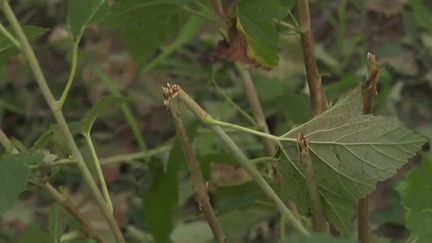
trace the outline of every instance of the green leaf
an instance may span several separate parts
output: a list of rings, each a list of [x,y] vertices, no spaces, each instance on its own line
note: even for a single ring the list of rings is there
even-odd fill
[[[424,162],[422,168],[417,168],[411,172],[403,182],[401,182],[397,188],[402,198],[402,202],[406,210],[405,214],[406,222],[406,226],[417,240],[417,243],[428,243],[432,237],[432,233],[430,230],[430,226],[432,223],[432,164],[429,162]]]
[[[23,237],[19,242],[20,243],[36,243],[53,242],[53,240],[48,233],[44,231],[41,227],[36,226],[32,226],[31,228],[27,230]]]
[[[0,36],[0,61],[6,60],[6,59],[15,54],[19,51],[17,47],[7,38],[2,34]],[[30,40],[36,39],[44,34],[48,31],[48,29],[35,26],[24,25],[22,28],[27,38]],[[6,28],[9,32],[13,34],[13,33],[12,29],[8,27],[9,28]]]
[[[108,13],[108,6],[105,0],[69,0],[68,11],[68,21],[70,29],[75,39],[80,38],[83,34],[86,28],[91,22],[99,19]]]
[[[295,139],[302,132],[310,142],[309,149],[315,171],[316,179],[323,201],[325,211],[330,222],[334,224],[342,233],[348,233],[351,227],[351,220],[353,213],[353,208],[357,200],[362,198],[375,189],[376,182],[385,180],[394,175],[399,168],[406,163],[409,158],[413,157],[427,140],[415,134],[396,119],[362,114],[362,97],[361,88],[359,87],[342,98],[331,108],[320,115],[283,135],[286,138]],[[288,186],[297,185],[291,192],[288,187],[282,191],[299,204],[307,206],[305,199],[306,188],[303,174],[300,168],[296,143],[282,142],[281,147],[285,160],[281,164],[284,175],[284,183]]]
[[[186,18],[181,4],[187,3],[189,1],[172,1],[150,0],[146,1],[138,0],[125,0],[117,1],[111,8],[111,12],[107,19],[107,24],[115,29],[119,30],[131,54],[137,61],[141,62],[156,50],[157,47],[175,36],[178,31],[183,25]]]
[[[218,214],[222,214],[226,213],[235,209],[239,209],[251,206],[258,200],[263,201],[267,201],[262,191],[260,190],[255,182],[250,182],[239,185],[219,187],[215,193],[216,195],[216,209]]]
[[[53,240],[52,242],[55,243],[59,243],[61,237],[67,226],[66,222],[67,216],[65,212],[61,206],[57,204],[56,204],[51,208],[49,216],[49,231],[50,235]]]
[[[268,0],[264,1],[260,0],[243,0],[238,3],[237,10],[238,21],[237,22],[237,28],[244,33],[248,43],[247,54],[249,57],[265,67],[270,68],[278,65],[279,59],[278,37],[278,34],[272,20],[281,16],[281,6],[279,0]]]
[[[425,5],[423,0],[411,0],[410,3],[413,9],[414,16],[418,24],[424,28],[430,31],[432,31],[432,10],[430,9],[426,6]]]
[[[30,174],[30,170],[28,164],[35,164],[43,160],[43,154],[39,153],[32,154],[24,153],[19,153],[6,156],[0,159],[0,215],[13,206],[18,199],[19,194],[26,189],[27,184]]]
[[[286,243],[290,242],[301,243],[353,243],[355,242],[350,240],[339,238],[335,238],[330,235],[322,234],[313,234],[309,236],[299,235],[291,235],[288,239],[280,241],[279,243]]]
[[[111,105],[116,104],[121,104],[130,100],[126,98],[118,96],[109,96],[103,98],[88,112],[84,118],[81,123],[81,132],[84,133],[89,133],[96,119],[99,115],[102,110]]]
[[[150,232],[152,233],[155,239],[155,242],[169,242],[169,238],[174,226],[173,222],[175,210],[178,204],[179,185],[177,179],[177,173],[181,164],[178,160],[183,158],[182,151],[180,146],[175,146],[171,152],[169,161],[165,170],[163,168],[157,167],[152,170],[155,177],[150,189],[144,192],[143,196],[145,219]]]

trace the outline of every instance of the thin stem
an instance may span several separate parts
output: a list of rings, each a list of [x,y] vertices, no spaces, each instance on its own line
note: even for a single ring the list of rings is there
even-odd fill
[[[5,149],[7,151],[11,151],[13,153],[18,153],[18,151],[10,140],[3,131],[4,130],[0,129],[0,142]]]
[[[237,65],[237,69],[238,69],[242,78],[247,98],[253,115],[259,126],[259,129],[266,133],[270,133],[269,129],[263,109],[257,93],[255,85],[251,77],[249,70],[245,68],[240,65]],[[274,140],[267,138],[263,137],[262,142],[266,151],[266,152],[270,157],[276,154],[276,145]],[[280,183],[281,181],[281,176],[280,172],[279,167],[276,161],[272,161],[272,170],[274,174],[275,182]]]
[[[285,21],[274,19],[274,22],[280,25],[281,26],[293,31],[294,32],[298,34],[302,31],[301,30],[292,24],[289,23]]]
[[[85,235],[94,239],[98,242],[102,243],[103,241],[103,237],[94,229],[92,225],[90,225],[80,212],[76,209],[70,201],[66,198],[56,189],[49,183],[45,183],[43,186],[58,203],[82,225],[84,235]]]
[[[227,102],[233,106],[241,115],[249,121],[252,125],[257,127],[259,126],[255,120],[245,111],[234,102],[223,90],[217,83],[214,76],[216,75],[212,71],[211,82],[216,88],[221,95],[225,98]]]
[[[241,150],[223,130],[219,127],[215,126],[210,128],[219,139],[223,142],[225,146],[234,156],[237,160],[248,173],[254,180],[269,199],[271,199],[282,214],[284,214],[296,230],[300,233],[305,235],[309,235],[309,233],[302,224],[287,207],[284,203],[279,197],[273,189],[267,182],[261,174],[249,160],[246,156]]]
[[[82,236],[80,232],[78,231],[71,231],[69,232],[68,232],[64,234],[60,237],[60,241],[61,243],[66,242],[70,242],[70,241],[82,239]]]
[[[120,162],[125,161],[125,162],[139,159],[148,158],[162,154],[168,152],[172,147],[171,143],[167,145],[164,145],[157,148],[145,151],[127,154],[111,156],[112,157],[102,158],[100,161],[101,164],[105,166],[106,165],[114,164]]]
[[[299,20],[301,29],[301,41],[305,65],[307,80],[310,92],[312,109],[314,114],[317,115],[328,108],[328,104],[326,96],[323,88],[321,79],[320,75],[315,58],[314,47],[314,41],[312,33],[312,29],[310,19],[309,0],[297,0],[297,7],[299,16]]]
[[[76,165],[77,163],[77,162],[71,159],[61,159],[52,163],[48,163],[37,165],[29,165],[30,169],[34,169],[33,170],[42,168],[53,167],[67,165]]]
[[[102,189],[102,193],[105,199],[108,209],[109,209],[111,214],[113,213],[113,207],[109,192],[106,183],[104,176],[102,171],[101,164],[97,155],[96,150],[92,141],[91,137],[89,133],[88,133],[83,134],[83,135],[90,150],[96,171],[97,176],[99,181],[99,183]]]
[[[277,141],[282,139],[280,137],[263,132],[248,128],[238,125],[218,120],[214,119],[210,117],[207,117],[203,120],[202,120],[205,124],[214,126],[218,126],[228,128],[230,128],[241,131],[251,134],[263,137],[264,138],[271,139]],[[295,141],[295,139],[294,139],[290,141]]]
[[[191,174],[192,181],[194,184],[196,195],[204,214],[211,229],[216,240],[220,243],[224,243],[228,241],[218,221],[215,213],[210,202],[209,197],[207,193],[207,188],[205,183],[195,154],[192,147],[182,120],[180,116],[180,111],[177,102],[171,102],[169,107],[177,132],[177,136],[179,139],[188,163]]]
[[[252,113],[260,128],[260,130],[264,131],[265,133],[269,133],[269,129],[266,120],[261,103],[257,94],[257,92],[249,71],[249,70],[239,65],[236,65],[242,77],[244,87],[248,101],[252,111]],[[273,156],[276,152],[276,147],[274,141],[270,139],[263,138],[263,143],[266,151],[269,156]]]
[[[132,111],[129,106],[130,105],[123,103],[125,104],[121,104],[121,108],[125,117],[125,118],[128,123],[137,142],[140,149],[144,151],[148,150],[147,149],[146,143],[144,138],[142,134],[137,121]],[[112,94],[117,96],[121,96],[120,92],[116,86],[113,80],[112,80],[100,70],[97,70],[96,74],[106,85],[106,86]]]
[[[218,27],[220,22],[215,19],[207,16],[208,15],[203,14],[200,12],[193,9],[188,6],[184,5],[186,6],[183,6],[183,9],[188,12],[197,16],[205,20],[212,22],[217,23]]]
[[[59,192],[47,181],[43,186],[60,205],[64,208],[82,225],[84,234],[93,238],[98,242],[103,242],[102,239],[95,229],[91,226],[73,205],[69,200],[68,200]],[[3,131],[4,130],[0,129],[0,142],[4,148],[8,149],[11,148],[14,154],[19,152],[12,143]]]
[[[223,127],[232,129],[245,132],[251,134],[267,138],[276,141],[280,141],[297,142],[296,138],[290,138],[277,136],[267,133],[259,131],[238,125],[218,120],[213,118],[204,110],[189,96],[181,89],[178,92],[179,95],[182,94],[182,102],[186,103],[187,107],[194,107],[190,110],[195,113],[200,120],[207,125]]]
[[[113,216],[109,211],[105,204],[104,200],[98,189],[96,184],[92,177],[92,176],[86,165],[84,160],[73,138],[73,136],[61,111],[57,109],[57,103],[50,89],[44,76],[38,61],[14,13],[7,0],[1,0],[1,6],[6,18],[10,23],[16,35],[22,46],[21,50],[26,57],[40,89],[55,119],[56,120],[68,146],[72,154],[72,158],[78,162],[78,166],[83,176],[85,181],[90,188],[95,199],[104,216],[108,222],[118,242],[124,243],[125,241],[119,227]]]
[[[266,156],[265,157],[261,157],[249,160],[254,164],[256,164],[266,162],[272,162],[276,160],[274,157]]]
[[[261,189],[275,204],[282,214],[285,214],[287,218],[298,232],[308,236],[310,234],[301,223],[286,206],[261,174],[259,170],[256,169],[254,165],[246,156],[242,151],[224,131],[221,127],[215,126],[210,126],[209,129],[223,142],[226,147],[237,159],[242,166],[256,182]],[[173,97],[177,97],[183,103],[202,121],[208,120],[213,120],[208,113],[204,110],[188,95],[179,87],[175,85],[176,86],[168,86],[168,89],[164,89],[165,103],[168,104]]]
[[[302,133],[299,137],[298,143],[300,162],[303,168],[304,173],[308,190],[309,197],[312,205],[312,220],[313,228],[315,232],[328,232],[328,225],[325,218],[321,199],[319,192],[315,174],[311,159],[309,153],[309,143]]]
[[[78,60],[80,38],[79,36],[74,42],[72,52],[71,68],[68,80],[66,85],[61,96],[61,97],[58,102],[58,108],[60,111],[63,107],[71,88],[76,75]]]
[[[212,4],[215,11],[219,16],[222,20],[225,19],[225,15],[223,7],[220,1],[221,0],[212,0]]]
[[[3,24],[0,23],[0,32],[8,39],[19,49],[21,49],[21,45],[17,39],[5,28]]]
[[[374,54],[368,52],[367,56],[368,66],[368,76],[366,81],[363,86],[363,114],[373,114],[373,107],[374,99],[377,94],[377,83],[382,69],[379,67],[378,63]],[[371,238],[369,218],[369,195],[364,198],[359,200],[358,205],[357,211],[358,217],[358,238],[361,243],[368,243],[372,242]]]

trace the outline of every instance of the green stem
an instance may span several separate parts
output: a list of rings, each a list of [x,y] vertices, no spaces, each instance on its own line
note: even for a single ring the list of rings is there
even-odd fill
[[[85,181],[90,188],[95,199],[104,216],[108,222],[118,242],[123,243],[125,242],[122,233],[113,216],[106,206],[103,198],[89,170],[88,169],[75,141],[62,112],[57,109],[57,103],[49,87],[38,61],[14,13],[10,6],[8,1],[4,0],[1,0],[1,6],[6,18],[10,23],[22,47],[21,49],[27,60],[30,66],[40,90],[42,93],[53,115],[58,124],[72,155],[72,158],[77,161],[80,170]]]
[[[100,161],[102,165],[108,165],[113,164],[124,161],[126,162],[128,161],[146,158],[148,158],[161,154],[165,153],[172,149],[172,145],[170,144],[166,145],[164,145],[154,149],[135,153],[121,155],[117,155],[105,158],[102,158]]]
[[[28,166],[33,170],[43,168],[49,167],[53,167],[65,165],[76,165],[77,163],[76,161],[69,159],[61,159],[52,163],[48,163],[39,165],[32,165]]]
[[[7,151],[11,151],[13,153],[17,153],[20,151],[18,151],[10,140],[3,131],[4,130],[0,129],[0,142],[5,149]]]
[[[285,21],[275,19],[274,22],[280,25],[281,25],[281,26],[293,31],[294,32],[298,34],[301,33],[301,30],[295,26]]]
[[[79,45],[81,37],[78,37],[74,42],[73,48],[72,50],[72,54],[71,69],[67,83],[60,98],[58,102],[58,108],[60,111],[63,107],[71,88],[76,75],[76,73],[78,61]]]
[[[252,125],[257,127],[259,126],[255,120],[245,111],[232,100],[223,90],[218,84],[215,79],[215,71],[213,68],[211,76],[211,82],[216,88],[221,95],[225,98],[227,102],[233,106],[241,115],[249,121]]]
[[[93,159],[94,165],[99,182],[102,189],[102,192],[106,202],[108,209],[109,209],[111,214],[113,213],[113,208],[111,199],[109,193],[101,167],[101,163],[100,163],[93,143],[91,137],[89,133],[88,133],[83,134],[83,135],[90,150]]]
[[[208,21],[217,23],[218,25],[218,21],[215,19],[207,16],[185,5],[183,8],[184,10],[201,18]]]
[[[309,235],[309,233],[302,224],[287,207],[272,188],[267,182],[261,174],[259,170],[257,170],[254,164],[250,161],[239,147],[234,142],[224,131],[221,127],[217,126],[210,126],[209,129],[222,141],[225,146],[234,156],[242,166],[249,174],[254,180],[265,194],[273,201],[282,214],[286,215],[287,219],[291,222],[294,228],[300,233],[305,235]],[[213,120],[209,114],[204,110],[188,95],[180,88],[176,92],[177,97],[181,101],[202,121],[211,121]]]
[[[128,123],[137,142],[140,149],[144,151],[148,150],[147,149],[146,143],[144,138],[141,132],[137,121],[130,108],[128,104],[122,104],[121,107],[122,110],[126,120]],[[115,85],[115,83],[100,70],[97,70],[96,73],[99,78],[104,82],[111,93],[112,94],[117,96],[121,96],[120,92]]]
[[[0,23],[0,32],[8,39],[19,49],[21,49],[21,45],[17,39],[5,28],[3,24]]]

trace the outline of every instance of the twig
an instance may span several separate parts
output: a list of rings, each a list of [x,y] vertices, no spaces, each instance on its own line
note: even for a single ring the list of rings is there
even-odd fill
[[[368,71],[368,76],[366,81],[363,86],[363,114],[372,114],[373,108],[374,99],[377,94],[377,84],[382,68],[378,64],[375,55],[371,53],[367,53]],[[371,243],[371,233],[369,221],[369,195],[364,198],[359,200],[358,205],[357,212],[358,222],[358,238],[361,243]]]
[[[89,224],[87,222],[82,216],[77,209],[73,206],[71,202],[65,198],[47,181],[43,186],[63,208],[65,208],[82,226],[84,235],[85,235],[94,239],[98,242],[102,243],[103,242],[101,237],[93,227]],[[12,149],[12,153],[17,153],[19,152],[12,143],[3,131],[4,130],[0,129],[0,142],[5,149]]]
[[[322,202],[319,193],[314,170],[311,159],[309,153],[309,142],[307,138],[305,138],[303,134],[299,134],[298,141],[298,146],[300,161],[304,171],[308,192],[312,205],[312,220],[313,228],[315,232],[328,232],[328,225],[325,218],[324,213],[322,206]]]
[[[72,158],[77,161],[78,166],[85,181],[92,191],[92,194],[95,198],[97,203],[114,234],[118,242],[123,243],[125,242],[121,231],[113,215],[109,211],[108,207],[106,207],[105,202],[88,168],[78,147],[73,138],[72,134],[61,110],[57,109],[57,103],[49,87],[38,61],[29,42],[22,29],[13,11],[10,6],[8,1],[4,0],[0,0],[1,5],[4,15],[9,22],[17,37],[21,45],[21,49],[27,60],[33,73],[39,87],[55,119],[56,120],[68,146],[72,154]]]
[[[177,102],[171,102],[169,105],[170,112],[172,116],[177,132],[177,136],[179,139],[188,163],[191,174],[192,181],[194,185],[197,198],[205,216],[210,227],[217,242],[222,243],[228,242],[228,241],[220,225],[219,224],[214,211],[210,202],[209,197],[207,193],[207,188],[205,183],[204,183],[202,174],[196,156],[194,152],[183,123],[180,115],[180,111]]]
[[[301,41],[305,65],[307,80],[310,92],[312,109],[315,116],[328,108],[328,104],[327,100],[322,84],[322,82],[316,62],[314,50],[314,42],[311,25],[310,19],[309,0],[297,0],[297,7],[299,16],[299,20],[301,29]]]
[[[282,214],[285,214],[287,218],[296,230],[300,233],[305,235],[309,235],[309,233],[302,224],[287,207],[260,173],[260,171],[256,169],[254,165],[246,156],[243,152],[224,131],[223,129],[217,126],[210,126],[209,128],[222,142],[254,180],[269,199],[273,201]],[[201,121],[212,120],[211,116],[204,110],[188,95],[177,85],[172,85],[168,84],[166,88],[164,88],[164,93],[165,97],[164,104],[168,105],[174,99],[178,99],[188,107]]]

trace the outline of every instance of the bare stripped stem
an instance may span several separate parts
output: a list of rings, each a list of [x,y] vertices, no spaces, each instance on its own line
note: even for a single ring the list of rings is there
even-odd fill
[[[300,162],[303,168],[303,171],[305,175],[306,183],[308,190],[309,197],[311,201],[312,207],[312,220],[313,228],[315,232],[328,232],[328,225],[325,218],[321,199],[319,192],[315,174],[311,159],[309,153],[309,142],[307,138],[305,138],[303,134],[300,134],[298,138],[298,144],[297,142],[299,152]]]
[[[325,92],[322,85],[322,81],[320,75],[319,70],[316,63],[314,49],[315,48],[314,43],[310,18],[309,0],[297,0],[297,6],[301,31],[301,41],[305,65],[307,80],[310,92],[312,109],[315,116],[328,108],[328,104]]]
[[[367,53],[368,72],[368,76],[363,86],[363,114],[373,114],[373,107],[374,99],[377,94],[377,84],[382,68],[378,64],[375,55],[371,53]],[[367,196],[364,198],[359,200],[357,209],[358,237],[359,242],[364,243],[368,243],[372,242],[371,235],[371,231],[369,221],[369,197]]]
[[[95,229],[90,225],[73,205],[69,200],[68,200],[59,192],[47,181],[43,186],[60,205],[67,211],[82,225],[85,236],[91,237],[97,241],[97,242],[101,243],[103,242],[101,237]],[[5,133],[0,128],[0,142],[5,149],[10,151],[14,154],[19,152],[12,143]]]
[[[169,105],[170,112],[176,128],[177,134],[187,161],[191,174],[192,181],[195,189],[196,197],[201,207],[209,225],[217,242],[222,243],[228,242],[228,241],[218,221],[215,213],[210,202],[208,194],[206,185],[204,182],[202,174],[195,154],[189,139],[181,117],[179,108],[177,103],[178,99],[173,102],[170,102]]]
[[[209,126],[209,128],[222,142],[225,146],[234,156],[237,160],[255,181],[268,198],[272,200],[281,213],[285,215],[287,219],[299,233],[306,235],[310,234],[298,219],[297,219],[267,182],[255,166],[242,151],[225,132],[220,126]],[[204,110],[188,95],[177,85],[172,85],[168,84],[166,90],[164,103],[167,105],[175,99],[179,99],[184,104],[202,121],[205,123],[206,120],[213,120],[209,114]]]
[[[61,111],[57,107],[57,103],[49,87],[38,61],[30,45],[28,40],[23,31],[13,11],[10,6],[8,1],[4,0],[0,0],[2,10],[6,18],[9,22],[16,35],[17,38],[22,48],[21,49],[27,60],[36,80],[40,90],[44,97],[53,115],[59,126],[60,131],[63,135],[72,155],[72,158],[76,161],[85,181],[92,191],[92,194],[95,198],[97,203],[114,234],[118,242],[123,243],[125,242],[122,233],[113,216],[110,212],[91,174],[86,165],[81,153],[78,148],[78,147],[73,138],[73,136]]]

